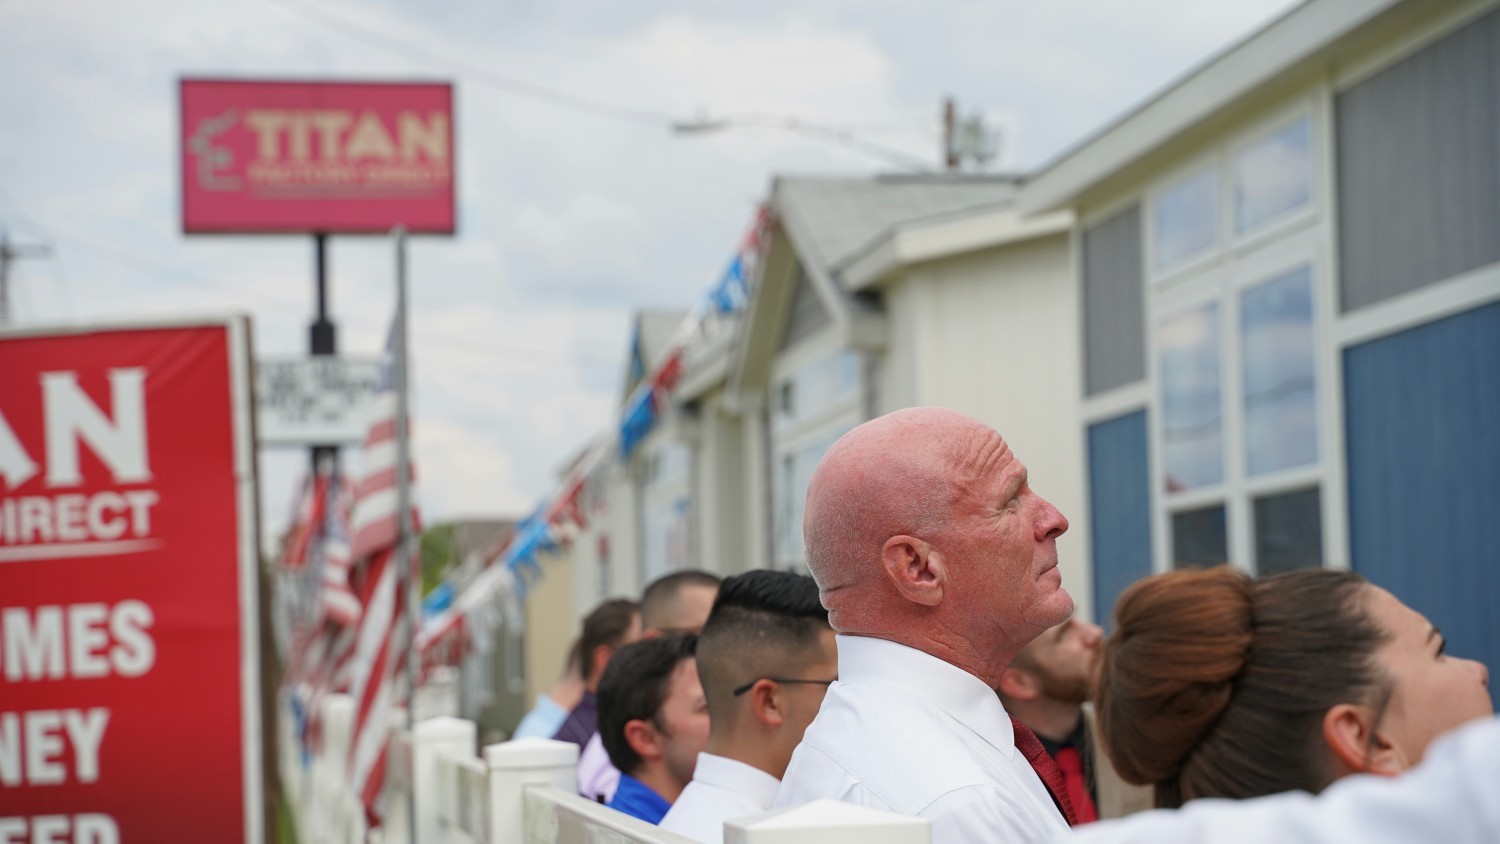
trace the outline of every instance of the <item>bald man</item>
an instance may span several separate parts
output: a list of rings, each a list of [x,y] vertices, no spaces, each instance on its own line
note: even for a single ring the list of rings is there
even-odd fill
[[[998,433],[971,417],[943,408],[905,409],[863,424],[838,440],[815,469],[809,485],[804,524],[809,565],[837,636],[839,676],[791,760],[775,802],[780,807],[826,798],[927,818],[932,822],[932,844],[1043,842],[1066,830],[1073,816],[1061,774],[1031,731],[1013,721],[994,692],[1015,654],[1037,636],[1071,616],[1074,602],[1061,585],[1056,540],[1069,526],[1060,512],[1031,489],[1026,469]]]

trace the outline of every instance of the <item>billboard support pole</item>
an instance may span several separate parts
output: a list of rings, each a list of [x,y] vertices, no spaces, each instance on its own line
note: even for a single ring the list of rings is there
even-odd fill
[[[318,232],[313,234],[315,251],[315,319],[310,328],[310,351],[312,356],[330,356],[336,354],[336,326],[328,319],[327,296],[327,244],[328,236],[326,232]],[[314,478],[323,470],[333,471],[336,467],[337,446],[316,445],[311,448],[311,467]]]
[[[416,700],[418,670],[417,635],[419,626],[420,582],[415,576],[413,523],[410,481],[410,435],[409,414],[410,370],[407,291],[407,230],[399,225],[394,228],[397,296],[394,376],[396,397],[395,436],[397,450],[396,481],[398,524],[397,561],[401,593],[405,599],[407,638],[406,673],[407,695],[405,722],[407,737],[414,739],[414,712]],[[417,844],[416,788],[414,782],[407,794],[408,840]]]

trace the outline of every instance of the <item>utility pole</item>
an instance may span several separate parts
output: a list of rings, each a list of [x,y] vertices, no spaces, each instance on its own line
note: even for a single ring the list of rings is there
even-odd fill
[[[942,153],[946,171],[958,170],[959,160],[956,135],[957,113],[957,107],[954,98],[949,97],[944,100],[942,111],[943,139]]]
[[[0,326],[10,323],[9,290],[9,273],[11,262],[20,258],[43,257],[49,255],[51,251],[49,247],[39,245],[25,246],[12,246],[8,230],[0,228]]]

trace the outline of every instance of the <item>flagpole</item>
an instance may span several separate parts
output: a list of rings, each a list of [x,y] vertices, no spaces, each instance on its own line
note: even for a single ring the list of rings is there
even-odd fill
[[[411,548],[412,532],[410,476],[409,397],[409,365],[407,288],[406,227],[398,225],[393,231],[396,249],[396,277],[397,295],[394,375],[396,400],[395,437],[397,452],[396,479],[398,536],[396,559],[400,590],[405,599],[408,636],[406,666],[407,698],[405,724],[408,738],[414,742],[414,714],[417,684],[417,667],[416,639],[419,617],[419,585],[413,575]],[[408,841],[417,844],[417,821],[415,809],[415,769],[407,795]]]

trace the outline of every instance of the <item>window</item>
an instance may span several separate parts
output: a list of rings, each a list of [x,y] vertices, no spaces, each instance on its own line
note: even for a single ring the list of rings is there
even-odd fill
[[[692,461],[691,445],[678,441],[663,441],[648,458],[646,476],[642,491],[642,552],[643,580],[647,582],[671,571],[696,565],[693,555],[691,487]]]
[[[851,425],[838,427],[829,432],[818,435],[784,452],[777,463],[777,476],[775,483],[777,501],[776,549],[777,563],[788,566],[805,561],[805,543],[802,529],[805,510],[806,493],[813,470],[835,441],[850,429]]]
[[[1256,559],[1258,572],[1261,576],[1321,565],[1322,555],[1321,503],[1319,489],[1315,488],[1256,498],[1254,505]]]
[[[1240,306],[1246,463],[1247,473],[1252,476],[1313,463],[1318,459],[1314,327],[1310,268],[1306,266],[1243,291]]]
[[[1210,165],[1186,177],[1169,187],[1156,197],[1151,208],[1154,266],[1157,271],[1163,272],[1178,268],[1193,259],[1205,255],[1215,247],[1218,237],[1218,169]]]
[[[1161,393],[1163,429],[1164,486],[1169,493],[1218,484],[1223,480],[1223,438],[1218,319],[1219,308],[1217,302],[1176,315],[1161,323],[1158,333],[1158,348],[1161,364]]]
[[[1262,575],[1322,563],[1324,542],[1321,501],[1329,470],[1320,420],[1327,400],[1320,390],[1319,328],[1325,306],[1317,284],[1331,284],[1317,260],[1333,237],[1316,182],[1323,149],[1318,140],[1324,106],[1314,100],[1241,135],[1189,154],[1204,163],[1170,174],[1143,194],[1147,225],[1139,241],[1147,251],[1144,308],[1151,391],[1147,414],[1152,456],[1152,527],[1158,536],[1153,567],[1198,566],[1230,561]]]
[[[1251,233],[1293,212],[1310,206],[1312,185],[1311,119],[1304,116],[1246,147],[1235,156],[1232,166],[1235,232],[1240,235]]]
[[[838,348],[803,362],[773,381],[773,390],[782,397],[772,415],[772,521],[774,565],[779,568],[795,568],[806,562],[802,527],[806,491],[814,468],[834,442],[863,419],[861,396],[862,377],[860,353],[848,348]]]
[[[785,430],[825,413],[858,395],[860,386],[859,355],[852,350],[844,349],[807,364],[777,386],[776,391],[778,398],[773,422],[777,430]]]
[[[1174,514],[1171,519],[1173,568],[1209,566],[1220,564],[1229,559],[1227,519],[1224,505],[1217,505]]]

